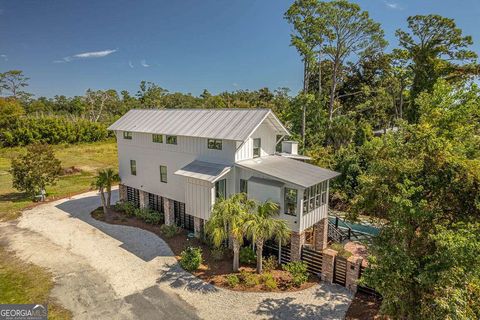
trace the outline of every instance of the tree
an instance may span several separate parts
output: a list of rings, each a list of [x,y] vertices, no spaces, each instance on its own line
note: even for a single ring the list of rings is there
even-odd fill
[[[136,95],[139,101],[143,108],[163,108],[162,99],[168,92],[167,90],[162,88],[154,83],[145,81],[141,81],[139,90]]]
[[[94,187],[99,191],[101,199],[103,209],[104,213],[107,213],[107,209],[111,208],[110,207],[111,201],[111,189],[113,184],[120,181],[119,175],[112,170],[114,169],[108,168],[109,169],[104,169],[98,172],[96,177],[92,185]],[[105,190],[107,192],[107,196],[105,199]]]
[[[271,201],[267,201],[261,204],[258,204],[256,212],[246,215],[243,223],[243,227],[247,236],[255,243],[257,260],[257,273],[263,273],[262,262],[263,245],[265,241],[274,238],[280,243],[286,243],[290,236],[290,232],[285,220],[272,218],[278,215],[279,211],[279,205]]]
[[[16,124],[22,116],[24,116],[25,112],[20,103],[16,99],[6,98],[0,98],[0,128],[3,130]]]
[[[88,89],[85,95],[85,101],[87,106],[86,115],[90,121],[97,122],[104,116],[112,111],[112,105],[117,104],[119,100],[116,90],[109,90],[105,91],[99,90],[95,91]]]
[[[29,78],[24,76],[23,71],[19,70],[11,70],[0,74],[0,88],[8,92],[12,97],[17,98],[27,98],[32,95],[25,92],[20,89],[28,86],[28,82]]]
[[[43,144],[37,144],[33,145],[27,146],[27,152],[12,160],[12,166],[9,172],[12,174],[12,184],[15,189],[25,192],[33,198],[41,192],[43,201],[44,197],[45,191],[47,185],[54,185],[59,176],[61,168],[61,162],[55,156],[51,146]]]
[[[333,115],[335,99],[339,77],[342,68],[345,62],[355,56],[361,56],[367,53],[371,54],[374,52],[382,51],[386,44],[384,37],[384,33],[379,24],[373,21],[369,16],[368,11],[361,11],[361,8],[357,5],[344,0],[338,0],[336,1],[322,3],[319,9],[319,15],[324,18],[321,21],[326,24],[324,28],[328,31],[324,46],[322,50],[332,63],[332,78],[330,91],[329,108],[329,121],[333,121]]]
[[[443,78],[452,81],[467,78],[473,75],[478,75],[479,70],[476,62],[477,54],[467,48],[473,43],[471,36],[462,36],[462,30],[457,27],[454,20],[437,15],[416,15],[408,18],[408,31],[397,30],[396,34],[399,39],[399,44],[406,52],[410,67],[413,73],[413,81],[411,91],[411,107],[409,111],[409,121],[418,121],[419,114],[418,109],[415,104],[415,100],[421,92],[425,91],[430,92],[438,79]]]
[[[224,241],[231,241],[233,248],[233,271],[237,272],[239,268],[239,254],[244,235],[243,222],[246,214],[252,211],[255,206],[255,203],[247,198],[245,194],[239,193],[241,194],[235,194],[226,199],[219,199],[215,204],[212,210],[211,216],[205,226],[207,234],[208,234],[216,247],[221,246]]]

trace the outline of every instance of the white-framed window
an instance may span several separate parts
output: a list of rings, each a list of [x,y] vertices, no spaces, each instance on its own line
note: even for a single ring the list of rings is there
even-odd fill
[[[297,200],[298,190],[296,189],[289,188],[285,187],[284,192],[284,204],[285,210],[284,208],[284,213],[288,215],[296,216]]]
[[[304,215],[311,211],[316,209],[323,205],[327,203],[327,187],[328,181],[324,181],[320,183],[305,189],[304,191],[303,204],[303,213]]]
[[[132,132],[128,131],[123,131],[123,138],[128,140],[132,140],[133,136]]]
[[[253,141],[253,158],[260,157],[261,153],[261,139],[259,138],[254,138]]]
[[[208,139],[207,142],[207,148],[209,149],[218,150],[222,150],[222,140],[220,139]]]
[[[248,181],[244,179],[240,179],[240,193],[244,193],[247,194],[248,192]]]
[[[167,178],[167,166],[160,165],[160,181],[164,183],[167,183],[168,179]]]
[[[163,135],[161,134],[152,134],[152,142],[157,143],[163,143]]]
[[[131,175],[136,175],[137,173],[136,160],[130,160],[130,165]]]
[[[215,193],[216,199],[223,198],[221,199],[225,199],[226,197],[226,179],[224,179],[217,181],[215,184]]]

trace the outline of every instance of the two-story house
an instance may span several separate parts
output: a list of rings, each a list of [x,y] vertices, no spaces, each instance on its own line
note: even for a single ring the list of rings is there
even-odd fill
[[[160,110],[131,110],[108,128],[115,132],[118,145],[119,173],[121,178],[120,199],[135,202],[140,207],[149,207],[164,213],[166,224],[176,224],[199,234],[209,217],[216,199],[244,191],[251,198],[259,201],[272,200],[279,204],[281,218],[287,221],[292,232],[291,243],[291,259],[299,259],[301,247],[307,241],[318,250],[325,249],[327,242],[329,180],[340,174],[304,162],[305,157],[297,154],[297,143],[283,140],[281,152],[276,152],[277,146],[289,132],[270,109],[164,109]]]

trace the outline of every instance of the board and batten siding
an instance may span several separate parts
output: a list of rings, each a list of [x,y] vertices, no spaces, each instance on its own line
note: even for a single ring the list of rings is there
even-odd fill
[[[252,134],[245,142],[237,142],[237,149],[235,155],[235,161],[247,160],[253,158],[253,139],[257,138],[261,138],[261,156],[271,155],[275,154],[276,144],[276,132],[272,126],[266,122],[263,122]]]
[[[329,190],[329,182],[327,182],[327,194],[326,203],[315,209],[311,211],[306,214],[301,216],[300,223],[300,230],[302,231],[311,227],[322,219],[328,217]],[[303,195],[304,189],[300,191],[301,195],[301,203],[300,212],[303,212]]]
[[[197,179],[191,178],[186,178],[185,198],[186,212],[191,215],[203,219],[208,220],[213,206],[215,192],[214,188],[214,184],[209,182]]]

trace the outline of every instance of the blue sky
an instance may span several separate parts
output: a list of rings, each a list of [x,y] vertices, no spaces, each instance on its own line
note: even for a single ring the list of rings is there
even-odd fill
[[[74,95],[83,94],[86,89],[126,89],[133,93],[137,91],[139,82],[143,80],[152,81],[171,91],[189,92],[196,95],[206,88],[214,93],[226,90],[289,87],[295,94],[301,87],[302,69],[299,57],[294,48],[289,46],[290,27],[283,18],[283,14],[292,2],[284,0],[196,0],[175,1],[85,0],[80,1],[60,0],[0,0],[0,72],[12,69],[20,69],[31,78],[28,90],[36,95],[52,96],[56,94]],[[478,23],[480,16],[480,0],[387,0],[357,0],[364,10],[368,10],[373,18],[381,24],[391,45],[398,44],[393,34],[397,28],[405,28],[407,16],[418,14],[435,13],[454,18],[466,34],[472,35],[476,44],[473,50],[480,52],[480,30]]]

